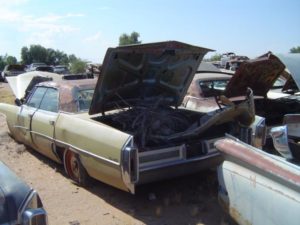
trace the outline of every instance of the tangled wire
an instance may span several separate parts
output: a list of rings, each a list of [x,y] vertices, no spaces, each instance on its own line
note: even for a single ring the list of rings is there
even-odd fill
[[[163,141],[160,139],[156,139],[155,136],[168,136],[185,130],[189,127],[190,123],[188,118],[181,112],[172,108],[168,107],[145,107],[134,107],[133,109],[125,111],[116,115],[113,119],[113,121],[118,123],[123,131],[131,133],[135,138],[136,142],[142,149],[150,144],[154,144]]]

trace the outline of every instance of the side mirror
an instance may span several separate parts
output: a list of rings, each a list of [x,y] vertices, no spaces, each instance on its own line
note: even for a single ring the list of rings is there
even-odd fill
[[[24,211],[22,218],[22,225],[48,225],[47,213],[46,212],[43,208],[38,208],[36,209],[28,209]]]
[[[21,106],[22,104],[22,103],[20,99],[16,98],[15,100],[15,104],[18,106]]]

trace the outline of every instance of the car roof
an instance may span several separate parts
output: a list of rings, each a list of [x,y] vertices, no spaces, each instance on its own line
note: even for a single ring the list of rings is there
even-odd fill
[[[89,89],[94,90],[96,85],[96,79],[84,79],[80,80],[64,80],[53,82],[55,81],[49,81],[40,83],[35,86],[38,87],[50,87],[54,88],[59,89],[59,110],[62,111],[72,113],[78,113],[80,109],[78,108],[76,100],[78,91],[83,90]]]

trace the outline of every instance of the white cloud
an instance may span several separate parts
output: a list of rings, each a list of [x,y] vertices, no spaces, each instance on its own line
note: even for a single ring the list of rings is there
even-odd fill
[[[16,22],[20,20],[21,16],[18,12],[10,10],[6,8],[0,8],[0,22],[9,23],[11,23]]]
[[[24,14],[17,10],[16,5],[24,4],[28,2],[28,0],[13,0],[7,1],[0,0],[0,5],[3,3],[2,7],[0,9],[0,23],[6,24],[10,26],[10,27],[14,27],[17,31],[25,33],[27,37],[26,44],[33,44],[37,43],[42,44],[48,46],[55,42],[56,37],[60,37],[64,34],[73,32],[79,30],[79,28],[71,25],[68,23],[72,18],[85,16],[79,13],[55,14],[50,14],[43,16],[38,17],[34,15],[30,14]]]
[[[93,35],[85,38],[84,41],[87,42],[92,42],[99,41],[101,38],[101,32],[98,32]]]
[[[0,0],[0,3],[1,7],[5,7],[14,6],[21,5],[28,2],[28,0]]]

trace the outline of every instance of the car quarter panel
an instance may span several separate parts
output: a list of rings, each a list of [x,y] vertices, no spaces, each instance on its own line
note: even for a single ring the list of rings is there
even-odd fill
[[[299,224],[300,218],[299,209],[300,211],[300,170],[299,166],[293,164],[280,157],[267,153],[243,143],[227,139],[216,141],[216,148],[220,150],[225,159],[218,169],[219,191],[219,199],[221,204],[230,214],[238,224]]]
[[[4,103],[0,103],[0,114],[1,112],[4,116],[5,115],[8,127],[11,134],[13,136],[19,141],[21,141],[20,133],[20,129],[15,126],[17,122],[18,116],[19,110],[20,112],[20,107],[18,106],[13,105]]]
[[[78,153],[82,163],[90,176],[116,187],[127,191],[127,189],[122,181],[121,168],[121,152],[130,137],[130,135],[108,126],[80,116],[81,115],[72,115],[64,113],[60,113],[56,122],[55,133],[56,144],[63,147]]]

